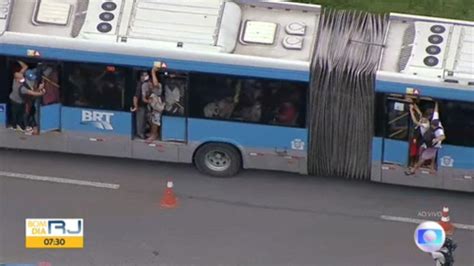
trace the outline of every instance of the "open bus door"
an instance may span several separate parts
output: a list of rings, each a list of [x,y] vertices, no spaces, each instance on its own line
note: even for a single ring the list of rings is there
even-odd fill
[[[400,96],[388,95],[385,100],[386,127],[383,144],[383,163],[387,168],[387,165],[398,166],[403,169],[408,167],[410,130],[410,102]]]
[[[48,65],[41,69],[42,79],[46,93],[38,102],[39,106],[40,132],[46,132],[60,130],[61,126],[61,108],[60,97],[59,74],[59,65]]]
[[[161,136],[163,141],[187,142],[187,130],[186,105],[188,82],[188,76],[185,74],[169,72],[171,73],[165,73],[163,81],[164,88],[163,93],[166,106],[162,118]]]

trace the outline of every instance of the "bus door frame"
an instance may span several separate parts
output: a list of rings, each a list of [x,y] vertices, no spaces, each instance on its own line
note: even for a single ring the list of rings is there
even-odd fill
[[[409,102],[404,99],[405,95],[393,94],[387,94],[384,98],[384,124],[383,146],[382,149],[382,165],[397,165],[404,168],[408,166],[409,162],[409,141],[412,136],[411,131],[412,126],[409,108]],[[407,131],[406,138],[393,138],[397,131],[390,134],[390,124],[394,123],[401,119],[405,119],[406,116],[406,129],[402,129],[401,133],[405,130]],[[392,108],[395,108],[397,102],[398,104],[398,108],[403,108],[403,110],[397,110],[404,113],[390,120],[389,114],[390,114],[391,103],[395,102]]]
[[[42,133],[61,130],[61,124],[62,102],[61,102],[63,90],[64,88],[61,87],[61,80],[65,79],[64,67],[63,63],[58,61],[54,61],[50,63],[55,65],[58,77],[59,93],[59,97],[58,102],[46,105],[42,103],[40,105],[40,132]]]
[[[186,80],[186,84],[184,90],[184,111],[183,115],[167,115],[164,111],[162,117],[161,136],[161,141],[172,142],[188,143],[188,126],[189,106],[188,102],[189,98],[190,88],[190,76],[189,72],[169,70],[166,70],[166,72],[176,73],[179,75],[184,75]],[[165,90],[166,82],[163,82],[163,95],[165,95]]]

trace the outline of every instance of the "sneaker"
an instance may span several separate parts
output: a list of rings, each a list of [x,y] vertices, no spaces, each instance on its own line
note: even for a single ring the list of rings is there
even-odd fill
[[[19,132],[24,132],[24,130],[19,126],[17,126],[15,130]]]
[[[32,131],[33,129],[33,128],[28,126],[27,128],[26,126],[26,131]]]

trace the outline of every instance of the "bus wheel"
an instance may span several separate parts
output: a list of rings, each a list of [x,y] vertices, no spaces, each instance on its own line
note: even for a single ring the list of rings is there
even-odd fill
[[[209,143],[199,148],[195,155],[195,164],[199,171],[206,174],[216,177],[228,177],[233,176],[238,173],[241,167],[241,158],[240,153],[237,149],[232,146],[227,144]]]

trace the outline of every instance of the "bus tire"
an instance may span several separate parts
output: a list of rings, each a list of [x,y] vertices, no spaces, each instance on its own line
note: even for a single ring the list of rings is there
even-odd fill
[[[205,174],[215,177],[230,177],[236,175],[240,171],[242,163],[241,154],[235,147],[228,144],[220,143],[208,143],[199,148],[196,153],[194,159],[195,165],[199,171]]]

